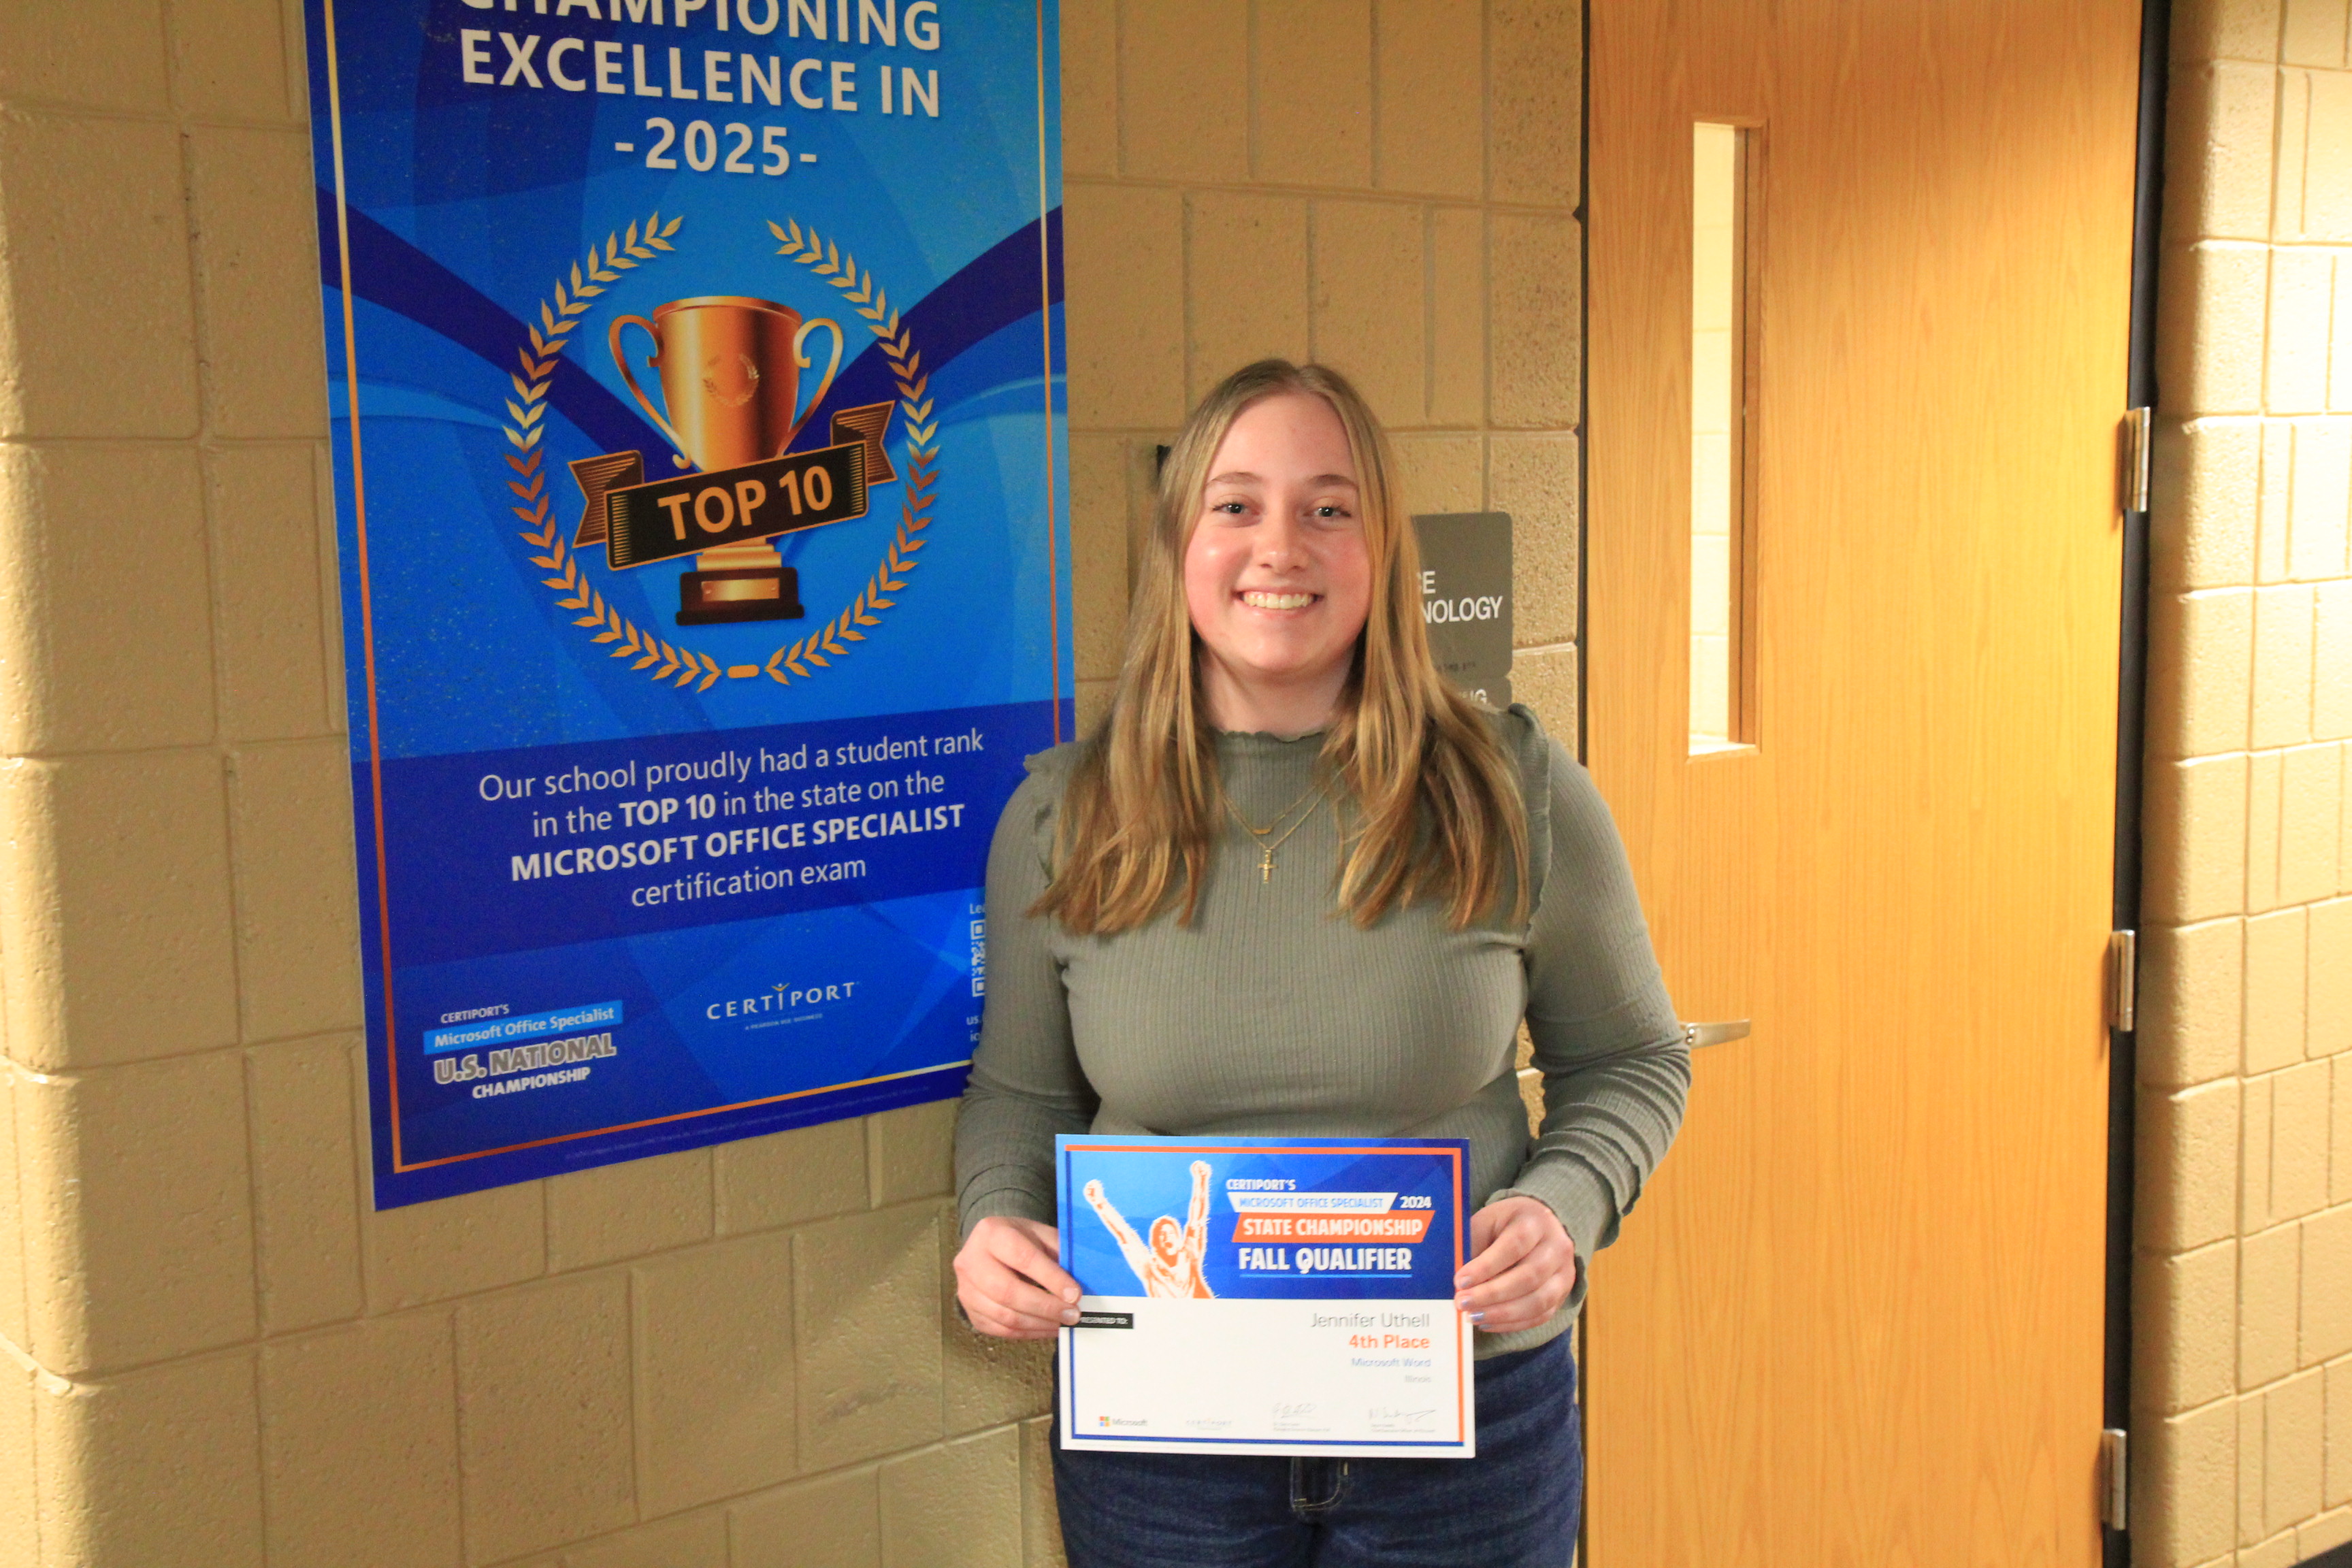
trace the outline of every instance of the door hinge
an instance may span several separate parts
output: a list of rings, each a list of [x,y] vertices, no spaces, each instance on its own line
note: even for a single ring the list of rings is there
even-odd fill
[[[2102,1522],[2117,1531],[2127,1529],[2127,1431],[2111,1427],[2103,1431],[2101,1440],[2102,1488]]]
[[[2122,459],[2120,476],[2120,510],[2128,513],[2145,513],[2148,510],[2152,468],[2153,408],[2142,405],[2126,411],[2122,428]]]
[[[2111,931],[2108,946],[2107,1000],[2107,1026],[2114,1031],[2127,1033],[2136,1030],[2137,975],[2137,932],[2133,930]]]

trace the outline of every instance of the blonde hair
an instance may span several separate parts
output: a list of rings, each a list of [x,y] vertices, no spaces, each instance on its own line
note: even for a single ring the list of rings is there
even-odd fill
[[[1421,898],[1439,902],[1457,930],[1498,903],[1507,856],[1515,921],[1524,918],[1528,828],[1517,775],[1483,710],[1445,681],[1433,666],[1422,612],[1417,542],[1401,504],[1389,442],[1359,393],[1336,371],[1270,358],[1236,371],[1202,399],[1163,463],[1153,522],[1129,618],[1125,656],[1108,714],[1082,745],[1060,803],[1050,884],[1032,912],[1056,916],[1073,932],[1110,934],[1139,927],[1176,902],[1181,924],[1192,920],[1221,818],[1214,739],[1201,694],[1195,636],[1186,605],[1182,563],[1202,508],[1210,466],[1236,416],[1256,403],[1284,394],[1319,396],[1339,415],[1354,464],[1372,585],[1370,610],[1318,763],[1336,781],[1349,816],[1337,902],[1360,927]]]

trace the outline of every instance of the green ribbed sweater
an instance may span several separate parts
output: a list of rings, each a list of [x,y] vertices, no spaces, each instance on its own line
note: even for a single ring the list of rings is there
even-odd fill
[[[1530,1195],[1553,1209],[1584,1261],[1610,1242],[1678,1128],[1689,1079],[1688,1055],[1649,943],[1621,843],[1590,775],[1516,705],[1496,723],[1519,770],[1529,818],[1531,918],[1521,927],[1496,919],[1456,931],[1426,902],[1391,912],[1367,931],[1335,912],[1340,844],[1336,811],[1327,803],[1279,849],[1271,879],[1262,879],[1256,844],[1228,822],[1189,927],[1169,914],[1118,937],[1080,936],[1026,912],[1045,887],[1057,805],[1076,745],[1036,755],[996,827],[987,871],[988,972],[982,1033],[957,1127],[956,1164],[963,1230],[992,1215],[1055,1221],[1052,1137],[1057,1132],[1467,1138],[1472,1149],[1473,1206],[1503,1195]],[[1265,823],[1314,783],[1322,738],[1219,733],[1216,759],[1230,798],[1253,823]],[[1544,1078],[1545,1118],[1531,1140],[1515,1076],[1516,1031],[1524,1016]],[[1549,1323],[1479,1340],[1482,1356],[1535,1347],[1567,1328],[1585,1294],[1582,1268],[1573,1294]]]

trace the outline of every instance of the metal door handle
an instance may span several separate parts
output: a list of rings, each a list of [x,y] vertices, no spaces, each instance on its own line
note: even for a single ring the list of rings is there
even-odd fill
[[[1750,1034],[1750,1021],[1745,1018],[1727,1021],[1685,1024],[1683,1032],[1686,1046],[1694,1049],[1748,1037]]]

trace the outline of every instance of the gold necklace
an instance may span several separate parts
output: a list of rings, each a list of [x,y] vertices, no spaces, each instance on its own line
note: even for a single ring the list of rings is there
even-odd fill
[[[1286,830],[1270,843],[1265,839],[1295,809],[1312,795],[1316,805],[1329,789],[1329,780],[1310,788],[1281,810],[1266,827],[1257,828],[1243,816],[1219,780],[1220,796],[1228,812],[1256,841],[1261,851],[1261,882],[1269,882],[1275,865],[1275,852],[1315,815],[1314,804]]]

